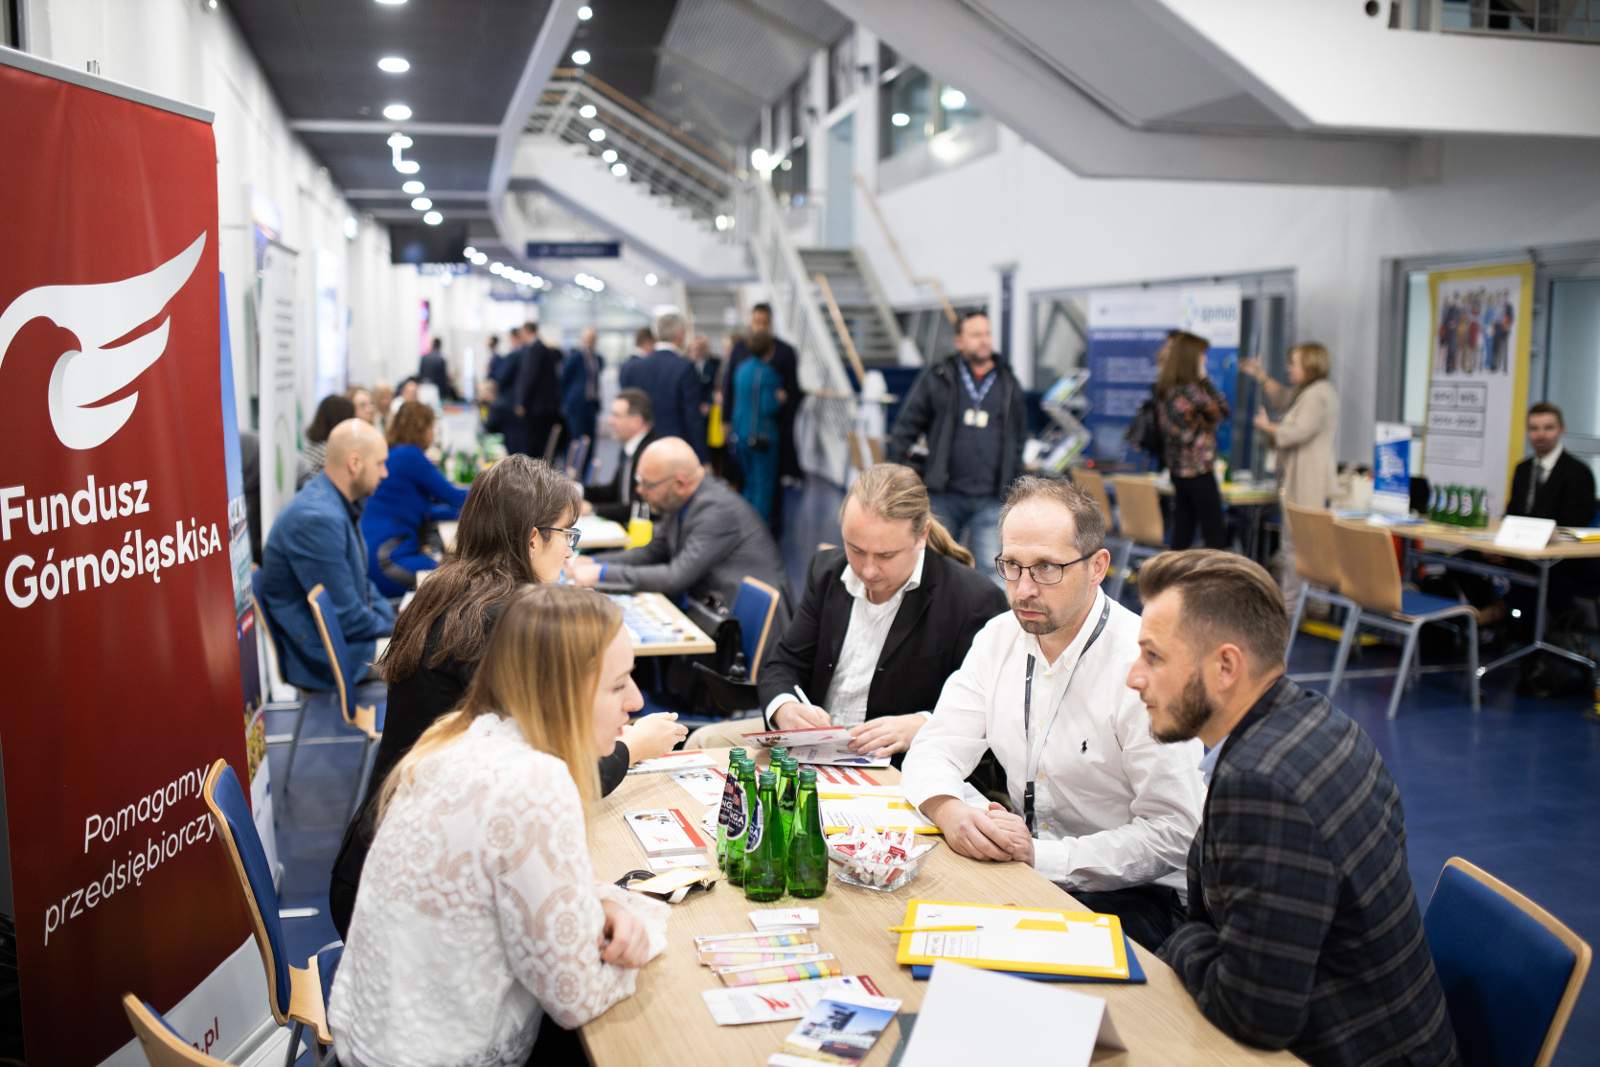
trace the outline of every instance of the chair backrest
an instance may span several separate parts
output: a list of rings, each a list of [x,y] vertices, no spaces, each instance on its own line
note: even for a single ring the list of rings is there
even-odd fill
[[[262,591],[264,584],[264,573],[260,567],[253,567],[251,573],[252,598],[256,609],[256,620],[272,649],[274,661],[280,682],[288,684],[282,677],[283,650],[276,637],[274,625],[269,620]]]
[[[853,429],[846,432],[851,464],[859,470],[865,470],[870,464],[863,449],[860,435]]]
[[[1338,591],[1342,583],[1342,573],[1339,568],[1337,550],[1333,540],[1333,516],[1330,510],[1307,508],[1284,502],[1282,506],[1294,546],[1295,567],[1298,574],[1310,582]]]
[[[876,436],[870,435],[865,438],[871,462],[875,465],[885,462],[885,447],[883,438]]]
[[[582,435],[570,442],[565,463],[565,471],[568,477],[574,480],[578,479],[584,468],[590,445],[590,436]]]
[[[320,633],[328,660],[332,668],[342,711],[347,722],[352,724],[356,723],[353,682],[355,676],[353,663],[331,597],[320,582],[306,596]]]
[[[218,759],[209,770],[202,786],[203,798],[212,815],[231,861],[251,920],[256,940],[266,971],[270,1007],[277,1022],[282,1025],[288,1021],[291,983],[290,972],[271,869],[239,781],[232,767],[224,760]]]
[[[1097,471],[1081,468],[1070,468],[1071,480],[1081,487],[1093,497],[1101,510],[1108,533],[1114,529],[1113,513],[1109,495],[1106,488],[1104,476]]]
[[[1120,518],[1120,535],[1143,545],[1160,548],[1165,546],[1165,530],[1161,511],[1159,491],[1153,481],[1146,478],[1114,477],[1109,481],[1116,487]]]
[[[1457,856],[1446,862],[1424,917],[1425,934],[1445,996],[1463,1064],[1473,1067],[1543,1067],[1550,1063],[1584,981],[1592,957],[1591,947],[1553,916],[1513,888]]]
[[[584,485],[608,484],[615,477],[623,452],[623,443],[612,437],[591,441],[591,457],[584,479]]]
[[[184,1040],[164,1017],[150,1005],[128,992],[123,999],[123,1006],[148,1061],[152,1067],[220,1067],[226,1062],[204,1054]]]
[[[1350,522],[1334,521],[1331,526],[1341,578],[1341,593],[1369,610],[1390,614],[1398,613],[1401,608],[1401,577],[1390,534],[1385,529]]]
[[[743,580],[730,613],[740,621],[743,638],[743,652],[747,663],[749,681],[755,682],[771,635],[772,623],[778,606],[780,594],[776,589],[757,579],[747,576]]]

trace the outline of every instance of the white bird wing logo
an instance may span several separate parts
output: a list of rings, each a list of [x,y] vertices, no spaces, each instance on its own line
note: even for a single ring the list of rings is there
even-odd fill
[[[129,384],[165,352],[171,319],[164,319],[156,329],[114,349],[102,347],[152,319],[188,281],[202,253],[207,234],[202,233],[184,252],[145,274],[110,283],[42,286],[23,293],[0,314],[0,362],[22,326],[41,316],[74,333],[82,350],[64,352],[53,367],[48,390],[48,406],[55,433],[66,447],[79,450],[93,449],[112,437],[130,418],[138,398],[137,392],[102,407],[89,407]]]

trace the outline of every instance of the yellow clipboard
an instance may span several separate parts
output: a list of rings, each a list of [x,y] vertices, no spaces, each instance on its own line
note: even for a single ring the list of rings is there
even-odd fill
[[[1114,915],[1046,908],[913,899],[908,901],[904,921],[905,926],[927,925],[932,919],[918,919],[921,905],[940,905],[982,912],[1008,913],[1025,912],[1041,913],[1050,917],[1018,920],[998,913],[992,925],[996,930],[1022,929],[1045,934],[1056,931],[1058,921],[1062,936],[1069,935],[1068,923],[1107,928],[1111,943],[1112,967],[1071,964],[1042,960],[1008,959],[954,955],[945,952],[935,955],[912,953],[912,942],[917,936],[931,937],[909,932],[901,934],[895,960],[901,965],[932,965],[940,959],[947,959],[983,969],[1118,979],[1127,979],[1129,975],[1126,947],[1119,918]],[[959,920],[941,916],[939,923],[972,921],[974,917],[963,915]],[[980,914],[974,921],[988,929],[991,925]]]

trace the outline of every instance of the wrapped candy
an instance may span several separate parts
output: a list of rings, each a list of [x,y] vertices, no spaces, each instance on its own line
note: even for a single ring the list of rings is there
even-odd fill
[[[912,830],[889,830],[883,831],[853,826],[849,831],[831,836],[828,842],[830,858],[842,865],[837,877],[846,883],[876,890],[895,890],[906,884],[916,876],[928,856],[937,845],[937,840],[918,837]]]

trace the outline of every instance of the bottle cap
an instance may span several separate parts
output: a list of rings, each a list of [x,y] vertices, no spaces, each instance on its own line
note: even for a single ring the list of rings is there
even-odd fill
[[[815,783],[817,776],[817,772],[814,768],[806,767],[799,770],[799,779],[802,784]]]
[[[743,760],[747,755],[747,749],[740,747],[735,747],[730,750],[730,763],[736,764],[738,762]]]
[[[797,758],[793,757],[786,757],[781,761],[785,773],[792,773],[798,770],[799,766]]]
[[[776,746],[771,749],[771,758],[777,760],[781,760],[787,757],[789,751],[786,747],[780,746]]]
[[[761,788],[774,787],[776,786],[777,777],[775,773],[769,771],[763,772],[759,775],[759,785]]]

